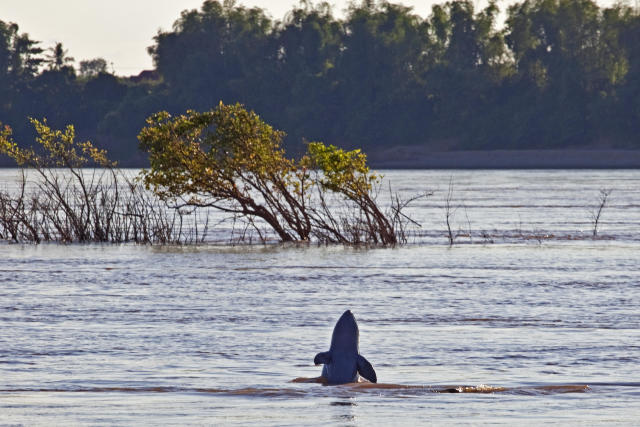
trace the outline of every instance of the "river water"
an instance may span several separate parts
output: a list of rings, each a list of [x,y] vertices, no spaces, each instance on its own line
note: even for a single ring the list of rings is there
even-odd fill
[[[358,249],[335,246],[235,246],[220,244],[183,246],[0,244],[0,425],[174,425],[197,424],[234,425],[368,425],[454,423],[486,424],[597,423],[637,424],[640,411],[640,171],[386,171],[386,179],[405,196],[431,190],[433,195],[414,204],[409,214],[422,224],[405,247]],[[314,354],[328,350],[333,325],[345,309],[351,309],[360,325],[360,351],[375,367],[379,384],[324,385],[304,380],[320,376],[321,367],[313,366]],[[594,239],[591,218],[601,189],[612,189]],[[452,180],[452,225],[456,236],[453,247],[447,241],[444,204]],[[4,171],[0,176],[8,180],[13,172]]]

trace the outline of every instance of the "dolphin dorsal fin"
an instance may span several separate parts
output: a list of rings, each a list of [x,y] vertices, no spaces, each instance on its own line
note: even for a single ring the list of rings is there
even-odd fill
[[[357,355],[357,369],[359,374],[364,378],[368,380],[373,383],[377,383],[377,378],[376,373],[373,367],[369,361],[361,355]]]
[[[314,359],[314,364],[317,365],[323,364],[327,364],[331,363],[332,358],[331,356],[331,352],[329,351],[325,351],[327,352],[322,352],[317,354]]]

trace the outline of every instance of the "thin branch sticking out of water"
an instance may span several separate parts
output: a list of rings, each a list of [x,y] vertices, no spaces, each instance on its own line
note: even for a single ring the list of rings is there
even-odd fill
[[[599,194],[599,198],[598,205],[591,213],[593,229],[592,227],[592,235],[595,239],[598,233],[598,229],[600,222],[601,216],[608,202],[608,199],[612,191],[611,189],[601,189]]]
[[[168,208],[133,179],[116,169],[74,170],[74,174],[66,170],[50,169],[34,170],[39,179],[30,181],[26,170],[21,171],[17,184],[17,190],[0,190],[0,239],[16,242],[38,243],[52,241],[67,243],[76,242],[104,242],[117,243],[132,242],[144,244],[171,244],[200,243],[205,240],[208,229],[208,218],[199,219],[197,212]],[[193,217],[192,221],[186,221],[186,217]]]

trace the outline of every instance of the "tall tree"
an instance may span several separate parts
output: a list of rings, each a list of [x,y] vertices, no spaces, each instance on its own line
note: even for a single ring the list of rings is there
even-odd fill
[[[350,112],[349,119],[343,123],[341,133],[348,141],[342,142],[361,146],[393,142],[406,143],[424,131],[425,105],[422,95],[420,76],[425,57],[426,32],[423,20],[412,12],[411,8],[385,2],[378,4],[371,1],[364,1],[359,5],[352,5],[345,22],[345,39],[337,70],[339,89],[342,94],[342,109]],[[403,116],[404,126],[396,126]]]
[[[270,90],[266,100],[278,106],[276,114],[268,112],[271,108],[262,101],[256,106],[266,112],[265,117],[282,127],[287,128],[292,139],[299,141],[304,137],[314,139],[322,139],[331,135],[335,117],[342,112],[336,110],[335,69],[341,49],[344,33],[342,24],[333,17],[331,7],[327,2],[314,6],[309,2],[304,1],[285,16],[284,20],[277,28],[275,39],[275,54],[270,66],[262,71],[266,76],[260,79]]]
[[[86,78],[94,77],[102,73],[107,73],[107,61],[103,58],[95,58],[93,59],[80,61],[79,66],[79,73],[81,77]]]
[[[212,0],[206,0],[200,10],[184,11],[175,23],[172,32],[159,32],[154,39],[156,44],[148,49],[158,70],[168,86],[177,108],[181,109],[186,107],[207,108],[218,103],[222,99],[232,99],[251,103],[253,95],[261,89],[251,77],[260,74],[269,55],[273,51],[269,47],[272,22],[262,9],[237,6],[235,0],[226,0],[222,3]]]
[[[452,140],[453,147],[461,145],[467,147],[486,146],[492,142],[494,136],[487,127],[494,127],[494,117],[491,117],[492,107],[501,101],[501,86],[505,79],[514,72],[512,63],[504,43],[503,35],[495,28],[499,9],[493,0],[484,10],[476,12],[473,3],[468,0],[457,0],[433,7],[429,24],[431,64],[424,77],[427,82],[429,95],[433,100],[437,130],[436,137]]]
[[[23,131],[29,127],[26,118],[34,102],[31,91],[30,86],[37,75],[38,69],[43,60],[41,54],[43,50],[38,47],[39,42],[32,40],[27,33],[19,33],[19,26],[14,23],[7,23],[0,20],[0,112],[2,121],[12,126],[16,135],[21,136]]]
[[[27,33],[20,34],[18,25],[14,23],[6,23],[0,20],[0,73],[10,79],[12,83],[28,80],[32,78],[37,74],[38,68],[43,60],[39,55],[44,51],[36,45],[40,43],[31,39]]]
[[[628,59],[628,70],[621,85],[616,106],[611,109],[616,111],[614,126],[616,139],[624,141],[635,149],[640,148],[640,22],[640,10],[628,8],[614,9],[619,27],[619,40],[620,46],[626,54]]]
[[[592,106],[599,101],[598,97],[612,95],[616,85],[623,79],[626,72],[626,58],[604,23],[601,9],[591,0],[528,0],[509,8],[509,16],[507,20],[507,42],[514,53],[521,87],[533,97],[519,100],[535,108],[529,108],[528,127],[541,145],[548,146],[582,144],[597,138],[597,117],[593,117]]]
[[[50,70],[59,71],[68,66],[76,60],[72,57],[68,56],[68,50],[64,48],[62,42],[57,42],[54,46],[46,50],[49,52],[46,57],[46,62]]]

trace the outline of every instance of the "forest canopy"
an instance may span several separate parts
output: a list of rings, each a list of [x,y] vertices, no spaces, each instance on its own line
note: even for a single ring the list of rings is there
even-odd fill
[[[128,78],[111,74],[103,57],[76,62],[61,42],[47,48],[34,40],[15,23],[0,21],[0,122],[10,125],[18,141],[33,140],[29,117],[47,117],[53,127],[73,122],[80,137],[94,140],[123,165],[141,166],[146,160],[135,139],[147,117],[162,109],[174,114],[188,109],[207,110],[220,103],[242,103],[288,134],[283,143],[288,152],[302,154],[307,148],[303,140],[323,140],[328,144],[371,151],[401,145],[417,144],[434,149],[508,149],[585,147],[640,148],[640,13],[622,3],[606,9],[589,0],[528,0],[509,6],[503,27],[498,27],[500,9],[495,1],[477,11],[472,1],[452,1],[433,6],[431,15],[424,18],[414,14],[411,8],[387,2],[364,1],[351,4],[342,18],[336,17],[328,4],[303,1],[277,21],[260,8],[248,8],[229,1],[205,1],[199,10],[184,10],[170,31],[159,31],[149,49],[156,68]]]

